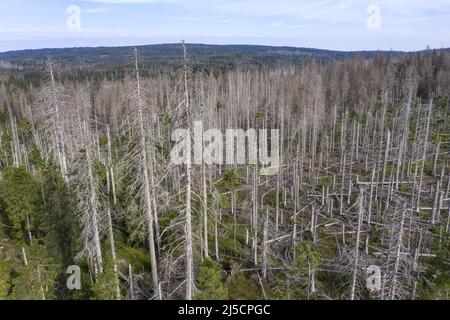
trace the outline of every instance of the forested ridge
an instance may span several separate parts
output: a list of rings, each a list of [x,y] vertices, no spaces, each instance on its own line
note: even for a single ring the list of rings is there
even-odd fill
[[[292,61],[297,60],[301,57],[312,57],[323,60],[353,58],[358,56],[366,58],[372,58],[379,54],[389,54],[396,57],[406,55],[408,52],[396,51],[337,51],[309,48],[264,46],[258,45],[223,45],[189,44],[190,59],[205,64],[211,65],[219,63],[225,64],[272,63],[278,63],[282,61]],[[50,55],[61,66],[82,67],[123,65],[135,47],[122,47],[85,47],[71,48],[24,50],[4,52],[0,52],[0,69],[46,69],[46,57]],[[157,44],[136,47],[141,55],[141,63],[149,63],[153,64],[160,63],[166,64],[171,63],[176,63],[180,56],[179,44]],[[438,49],[444,51],[449,49]]]
[[[166,64],[160,58],[155,64],[138,49],[129,51],[120,64],[77,68],[46,57],[45,69],[7,70],[0,75],[0,299],[388,299],[449,299],[450,289],[450,102],[450,54],[444,50],[396,55],[387,53],[327,59],[299,56],[278,63],[253,58],[242,64],[217,62],[212,54],[206,60],[190,59],[189,46],[177,45],[178,56]],[[170,160],[172,132],[178,128],[191,128],[194,121],[202,121],[205,128],[280,129],[280,166],[276,175],[260,175],[260,165],[174,165]],[[381,272],[380,289],[367,288],[368,268],[378,266]],[[80,289],[68,288],[68,266],[80,266]]]

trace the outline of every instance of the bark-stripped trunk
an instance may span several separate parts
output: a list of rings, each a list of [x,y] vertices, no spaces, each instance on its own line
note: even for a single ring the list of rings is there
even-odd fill
[[[160,299],[161,295],[159,291],[159,286],[156,251],[155,248],[154,225],[154,216],[152,210],[153,209],[152,205],[151,192],[152,189],[149,171],[148,149],[144,124],[143,103],[141,93],[139,68],[138,65],[137,51],[135,48],[135,64],[137,87],[138,111],[138,122],[140,139],[141,157],[142,165],[144,201],[147,223],[147,227],[151,265],[151,270],[154,295],[155,299]]]

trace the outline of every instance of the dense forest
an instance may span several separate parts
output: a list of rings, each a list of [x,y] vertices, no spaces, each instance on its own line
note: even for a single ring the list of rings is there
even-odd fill
[[[387,299],[450,299],[450,52],[443,50],[404,54],[377,53],[369,57],[363,55],[319,57],[292,54],[283,64],[255,57],[239,65],[210,55],[200,61],[189,56],[190,45],[176,45],[176,57],[166,64],[162,58],[153,63],[140,48],[126,52],[121,63],[80,68],[46,56],[43,68],[9,68],[0,73],[0,299]],[[194,121],[202,121],[205,128],[278,129],[280,133],[280,164],[276,175],[261,175],[261,164],[210,165],[186,164],[174,165],[170,160],[173,131],[178,128],[192,128]],[[379,286],[368,287],[368,278],[377,267],[380,272]],[[81,273],[79,285],[70,286],[78,269]]]
[[[51,56],[54,61],[58,63],[60,68],[68,66],[79,68],[84,67],[97,67],[114,65],[123,65],[136,47],[140,54],[140,64],[148,63],[153,65],[160,63],[165,65],[178,63],[180,52],[179,44],[158,44],[134,47],[123,46],[119,47],[90,47],[47,49],[25,50],[18,51],[0,52],[0,70],[13,68],[28,69],[45,69],[47,64],[47,57]],[[372,58],[379,54],[389,54],[396,57],[407,55],[405,51],[338,51],[309,48],[264,46],[258,45],[224,45],[190,44],[189,49],[190,58],[197,65],[203,64],[210,66],[233,64],[261,64],[299,61],[299,57],[313,57],[317,60],[340,59],[352,58],[356,56],[367,58]],[[437,51],[450,51],[447,49],[440,49]]]

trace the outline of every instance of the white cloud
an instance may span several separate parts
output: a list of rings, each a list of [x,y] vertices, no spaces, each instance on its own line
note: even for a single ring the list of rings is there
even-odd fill
[[[111,11],[111,9],[109,8],[91,8],[89,9],[84,9],[83,12],[90,14],[94,14],[103,13]]]
[[[186,16],[184,17],[173,17],[170,19],[177,21],[183,21],[188,22],[201,21],[202,19],[198,17]]]
[[[311,27],[311,25],[307,24],[285,24],[284,22],[280,21],[272,23],[272,27],[277,28],[295,29]]]
[[[110,4],[134,4],[153,3],[157,3],[172,2],[176,2],[176,0],[82,0],[80,1],[87,2],[99,3]]]

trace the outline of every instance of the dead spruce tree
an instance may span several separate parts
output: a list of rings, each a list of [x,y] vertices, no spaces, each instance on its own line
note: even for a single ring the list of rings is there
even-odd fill
[[[134,59],[135,79],[134,88],[131,93],[126,99],[127,122],[125,125],[129,134],[127,144],[124,149],[124,156],[122,164],[126,172],[133,177],[133,181],[129,186],[128,191],[135,197],[139,212],[143,214],[138,217],[138,225],[144,225],[144,233],[148,241],[150,257],[152,285],[153,289],[153,297],[156,299],[161,299],[158,269],[158,258],[156,252],[156,240],[158,236],[155,233],[155,222],[157,219],[154,203],[155,203],[156,192],[154,176],[154,166],[153,162],[155,158],[154,154],[155,150],[153,132],[154,134],[153,107],[149,103],[145,94],[145,90],[142,86],[141,81],[137,49],[134,50]]]
[[[42,145],[36,145],[42,148],[40,151],[44,159],[48,159],[51,155],[58,163],[61,175],[67,183],[68,181],[68,170],[67,157],[69,140],[65,130],[67,125],[71,120],[68,99],[63,87],[56,81],[54,68],[51,57],[48,58],[48,69],[49,83],[42,91],[39,98],[36,102],[35,106],[38,110],[37,118],[40,124],[39,130],[41,131]]]
[[[114,283],[115,287],[116,299],[120,300],[121,298],[120,286],[118,270],[114,233],[112,216],[111,203],[111,189],[113,194],[114,204],[116,199],[115,192],[115,185],[113,165],[110,129],[109,125],[106,126],[107,148],[106,177],[107,178],[106,195],[106,220],[112,260],[114,276]]]
[[[185,177],[186,181],[185,202],[185,245],[186,267],[186,285],[185,296],[186,300],[192,300],[194,287],[193,254],[192,222],[192,168],[190,159],[187,160],[185,166]],[[182,85],[184,93],[183,108],[186,119],[185,119],[189,129],[193,132],[193,123],[192,112],[190,102],[191,102],[189,80],[189,64],[186,45],[183,40],[182,44],[183,48],[183,60]],[[190,147],[187,151],[190,152]]]
[[[85,96],[81,92],[78,107],[78,121],[73,124],[73,132],[77,137],[77,152],[70,164],[70,168],[71,184],[77,199],[78,213],[77,217],[82,227],[82,237],[84,244],[84,248],[77,258],[86,257],[93,267],[95,273],[102,273],[104,268],[103,263],[103,257],[101,239],[101,235],[103,223],[102,206],[101,204],[103,196],[99,178],[94,163],[95,159],[94,156],[96,148],[92,127],[88,105],[85,100]]]

